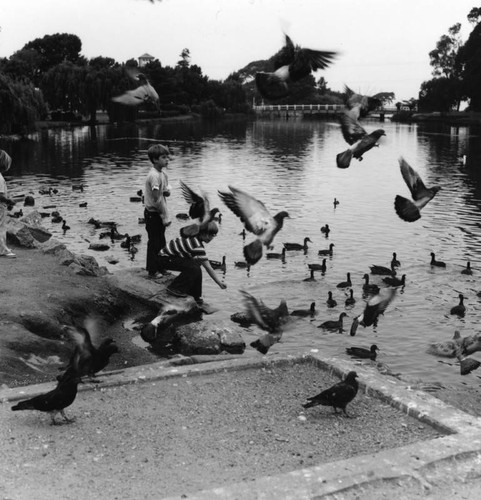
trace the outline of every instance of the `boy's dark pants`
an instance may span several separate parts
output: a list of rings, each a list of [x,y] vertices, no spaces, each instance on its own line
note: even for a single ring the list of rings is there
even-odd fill
[[[166,245],[165,232],[165,227],[160,216],[157,212],[150,212],[146,210],[144,212],[146,230],[148,235],[146,266],[146,268],[149,274],[153,274],[159,270],[158,261],[158,252]]]
[[[180,273],[173,281],[170,285],[169,288],[182,292],[197,299],[202,297],[202,271],[200,263],[197,260],[178,257],[158,257],[158,264],[160,268],[176,271],[180,271]]]

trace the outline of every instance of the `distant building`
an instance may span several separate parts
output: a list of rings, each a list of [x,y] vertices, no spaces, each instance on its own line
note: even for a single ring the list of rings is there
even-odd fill
[[[155,59],[155,57],[147,53],[144,54],[138,57],[138,59],[139,67],[143,67],[147,64]]]

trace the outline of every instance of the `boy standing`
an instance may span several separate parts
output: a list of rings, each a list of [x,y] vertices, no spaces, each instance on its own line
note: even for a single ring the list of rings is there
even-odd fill
[[[6,236],[7,213],[8,207],[13,205],[16,203],[7,197],[7,189],[5,180],[2,174],[8,171],[12,162],[11,158],[4,150],[0,150],[0,257],[14,258],[17,256],[7,247]]]
[[[150,146],[147,153],[152,165],[145,182],[144,199],[145,210],[144,213],[146,230],[148,235],[146,267],[150,278],[155,278],[158,272],[161,271],[158,266],[158,253],[166,245],[165,232],[166,227],[170,225],[171,221],[166,201],[166,197],[170,196],[170,187],[168,183],[168,178],[164,170],[167,166],[170,152],[168,148],[160,144]]]

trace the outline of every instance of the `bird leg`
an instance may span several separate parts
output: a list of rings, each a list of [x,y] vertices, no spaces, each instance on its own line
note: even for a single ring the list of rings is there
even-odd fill
[[[60,413],[64,419],[66,423],[71,423],[75,421],[75,418],[73,418],[69,419],[66,415],[64,411],[65,410],[60,410]]]

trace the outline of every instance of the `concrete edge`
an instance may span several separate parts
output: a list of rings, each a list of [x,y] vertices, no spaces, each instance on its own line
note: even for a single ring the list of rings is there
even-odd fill
[[[423,483],[422,475],[427,469],[462,460],[481,461],[481,419],[465,413],[419,390],[412,390],[406,383],[385,375],[381,375],[371,367],[338,358],[324,358],[315,354],[309,353],[295,356],[287,355],[249,359],[226,356],[220,360],[216,357],[203,357],[179,358],[98,374],[99,383],[88,383],[79,387],[79,391],[97,390],[108,387],[152,381],[174,377],[190,377],[222,372],[310,362],[322,369],[341,377],[353,369],[358,373],[360,389],[367,394],[385,401],[409,415],[430,425],[446,435],[442,437],[405,446],[376,453],[323,464],[278,475],[262,477],[245,483],[235,483],[225,487],[202,491],[189,495],[190,500],[225,499],[287,499],[320,498],[364,485],[393,480],[410,479]],[[5,403],[28,398],[52,389],[52,382],[0,390],[0,402]],[[169,498],[181,499],[177,496]]]

